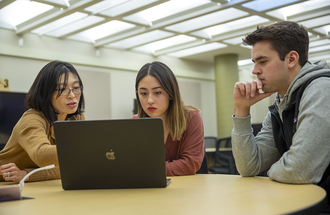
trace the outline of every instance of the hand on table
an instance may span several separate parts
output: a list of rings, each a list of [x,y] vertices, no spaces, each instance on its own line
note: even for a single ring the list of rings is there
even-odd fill
[[[3,177],[5,181],[12,181],[16,183],[19,183],[27,174],[27,172],[23,170],[21,170],[17,167],[15,163],[10,163],[8,164],[7,164],[0,166],[0,173]],[[28,181],[30,179],[28,178],[24,181]]]

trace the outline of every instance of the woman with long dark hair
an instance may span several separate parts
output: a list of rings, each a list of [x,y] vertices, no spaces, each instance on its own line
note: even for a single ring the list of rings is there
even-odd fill
[[[52,61],[43,67],[37,76],[26,97],[25,103],[30,109],[25,112],[15,126],[9,139],[3,150],[0,153],[0,181],[13,181],[17,183],[29,172],[37,168],[53,164],[55,164],[57,168],[39,171],[30,176],[25,181],[37,181],[61,178],[60,177],[53,125],[54,121],[75,120],[85,120],[83,112],[84,106],[83,85],[78,73],[74,67],[69,63],[58,61]]]

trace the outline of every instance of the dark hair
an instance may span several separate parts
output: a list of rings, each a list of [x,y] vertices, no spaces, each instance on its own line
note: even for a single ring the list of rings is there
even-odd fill
[[[72,73],[78,78],[80,86],[83,87],[83,85],[78,73],[74,67],[70,63],[58,61],[51,61],[42,68],[38,74],[26,96],[25,101],[26,106],[37,110],[42,112],[48,121],[52,123],[57,120],[57,116],[52,104],[52,97],[55,91],[58,91],[57,97],[60,97],[61,92],[57,90],[60,78],[64,73],[64,89],[67,85],[69,73]],[[72,116],[77,115],[82,113],[85,105],[83,91],[82,91],[79,104],[76,112],[72,114],[68,114],[66,118],[70,118]]]
[[[300,66],[304,66],[308,60],[309,38],[308,33],[305,27],[294,22],[290,21],[284,21],[266,26],[258,26],[255,31],[247,35],[243,40],[243,44],[248,45],[253,45],[258,42],[262,41],[267,40],[271,42],[271,48],[278,52],[280,60],[284,61],[285,56],[291,51],[296,51],[299,55],[299,62]]]
[[[136,96],[138,107],[138,117],[140,118],[149,117],[142,108],[141,103],[139,99],[138,92],[138,86],[140,81],[146,76],[150,75],[155,77],[160,83],[162,87],[170,97],[169,106],[167,112],[167,116],[166,123],[169,128],[173,140],[180,140],[183,133],[186,129],[187,124],[188,112],[187,110],[191,108],[197,109],[191,106],[185,106],[182,101],[177,80],[174,74],[168,66],[163,63],[155,61],[155,62],[145,64],[139,71],[136,78],[135,88],[136,92]]]

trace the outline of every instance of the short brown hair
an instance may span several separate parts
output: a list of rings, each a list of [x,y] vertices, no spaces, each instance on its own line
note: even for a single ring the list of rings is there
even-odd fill
[[[243,40],[243,44],[248,45],[253,45],[258,42],[267,40],[271,42],[271,48],[278,52],[279,58],[283,61],[286,55],[291,51],[296,51],[299,55],[299,62],[300,66],[304,66],[304,64],[308,61],[308,57],[309,41],[308,33],[305,27],[294,22],[290,21],[283,21],[277,23],[266,26],[258,26],[255,31],[247,35]]]

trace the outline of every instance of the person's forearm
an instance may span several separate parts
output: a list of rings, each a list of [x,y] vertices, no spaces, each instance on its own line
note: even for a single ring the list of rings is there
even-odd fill
[[[250,107],[240,107],[234,106],[234,116],[237,117],[246,117],[250,115]]]

